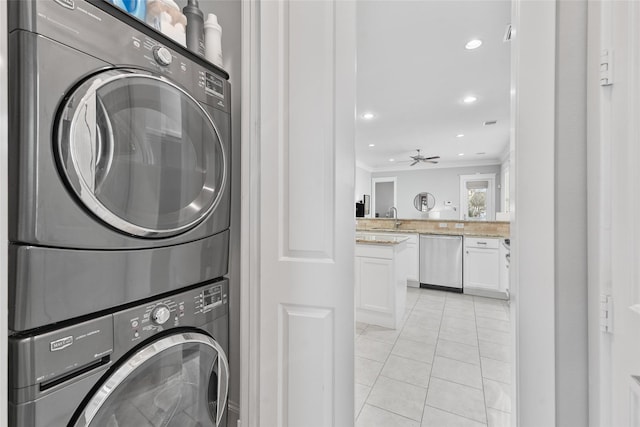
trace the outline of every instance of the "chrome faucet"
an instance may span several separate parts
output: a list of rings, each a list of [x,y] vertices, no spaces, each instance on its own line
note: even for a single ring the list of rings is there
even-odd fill
[[[396,207],[392,207],[389,209],[389,213],[393,215],[392,218],[393,218],[397,221],[394,222],[394,228],[397,229],[401,223],[397,218],[397,209]]]

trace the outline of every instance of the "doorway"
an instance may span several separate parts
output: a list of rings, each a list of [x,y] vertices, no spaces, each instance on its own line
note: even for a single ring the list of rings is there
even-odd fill
[[[516,154],[512,138],[510,151],[511,163],[511,190],[529,188],[533,191],[518,194],[518,221],[512,232],[517,239],[512,248],[515,252],[510,275],[518,279],[514,284],[520,288],[517,296],[518,316],[522,321],[512,322],[513,328],[519,331],[520,340],[514,350],[518,364],[513,374],[518,376],[519,389],[526,392],[518,395],[518,419],[526,420],[520,425],[554,425],[556,414],[556,378],[554,296],[555,287],[554,270],[547,267],[554,264],[554,178],[554,148],[556,56],[557,21],[561,21],[570,28],[576,17],[556,19],[558,3],[554,2],[527,2],[515,0],[513,24],[518,30],[517,45],[520,52],[514,71],[517,91],[512,92],[518,123],[514,126],[519,149]],[[242,65],[248,67],[243,81],[250,90],[243,91],[245,115],[243,170],[243,193],[249,196],[243,200],[243,250],[247,260],[243,268],[243,338],[245,353],[243,365],[243,422],[251,426],[259,425],[258,421],[271,420],[271,408],[286,408],[291,401],[287,394],[276,394],[276,382],[268,375],[279,370],[280,359],[261,358],[261,343],[277,342],[277,334],[261,328],[263,316],[272,312],[271,307],[261,303],[273,295],[271,281],[260,276],[257,265],[273,262],[260,256],[260,231],[274,226],[272,215],[262,220],[254,214],[264,196],[258,191],[272,189],[268,194],[277,196],[277,190],[287,186],[260,186],[260,139],[256,132],[260,111],[259,97],[255,95],[261,87],[259,77],[261,69],[271,70],[277,63],[260,61],[260,55],[277,57],[278,50],[260,43],[260,35],[277,34],[278,25],[260,19],[259,3],[246,1],[244,15],[246,48]],[[278,283],[289,283],[294,276],[280,275]],[[341,406],[332,412],[346,423]],[[346,248],[351,237],[348,232],[340,241]],[[346,21],[338,28],[344,29],[354,22]],[[523,209],[543,205],[546,210]],[[263,398],[274,404],[259,406]],[[348,194],[351,212],[354,194]],[[339,167],[347,173],[349,168],[343,162]],[[516,200],[511,196],[510,203],[515,204]],[[344,402],[339,397],[333,402]],[[542,177],[535,172],[543,170]]]
[[[356,167],[368,169],[374,196],[374,217],[384,218],[391,204],[384,199],[385,187],[393,184],[399,222],[428,220],[427,214],[416,210],[413,202],[417,194],[428,192],[436,200],[429,224],[448,226],[450,220],[494,221],[499,200],[496,185],[510,160],[510,42],[503,37],[511,16],[510,1],[464,3],[432,2],[368,2],[358,6],[358,45],[356,140]],[[355,356],[355,396],[356,426],[378,425],[375,420],[383,419],[388,427],[402,425],[407,419],[425,426],[471,424],[510,425],[513,411],[512,351],[515,345],[512,333],[511,306],[503,300],[444,291],[409,287],[407,291],[405,320],[396,330],[369,323],[356,323]],[[497,283],[501,243],[497,238],[479,243],[496,247],[475,249],[478,253],[489,252],[495,259],[485,276],[492,276],[494,263]],[[380,49],[389,48],[389,60],[401,77],[388,87],[378,83],[385,80],[388,64],[375,55]],[[437,65],[415,55],[424,44],[438,60]],[[383,38],[372,35],[372,30],[384,22],[393,23]],[[441,41],[434,33],[446,31],[453,36]],[[464,396],[465,405],[459,405],[459,399],[445,399],[445,395]],[[365,172],[359,169],[356,177],[361,179]],[[383,228],[382,222],[368,229]]]
[[[396,177],[386,177],[382,178],[376,178],[372,179],[372,199],[374,208],[372,216],[374,218],[386,218],[391,216],[391,208],[397,206],[396,190],[397,182]]]

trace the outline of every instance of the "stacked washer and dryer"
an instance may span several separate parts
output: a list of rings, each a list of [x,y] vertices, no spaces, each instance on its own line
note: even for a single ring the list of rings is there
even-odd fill
[[[225,426],[228,379],[228,268],[230,209],[230,87],[227,74],[105,1],[101,0],[9,0],[10,134],[10,351],[9,386],[10,426],[15,427],[73,427]]]

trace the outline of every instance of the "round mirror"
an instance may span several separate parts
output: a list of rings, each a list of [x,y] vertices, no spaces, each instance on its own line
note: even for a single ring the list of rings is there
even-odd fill
[[[421,192],[415,196],[414,201],[414,205],[417,210],[421,212],[427,212],[433,209],[435,205],[435,197],[431,193],[425,192]]]

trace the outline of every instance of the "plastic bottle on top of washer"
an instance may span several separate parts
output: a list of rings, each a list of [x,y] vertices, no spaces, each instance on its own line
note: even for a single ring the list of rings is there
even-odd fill
[[[204,36],[203,27],[204,23],[203,14],[199,7],[198,0],[188,0],[188,4],[183,9],[183,13],[186,17],[187,21],[186,34],[186,38],[187,48],[198,54],[205,55]]]
[[[209,14],[204,24],[205,40],[205,58],[222,69],[223,66],[223,61],[221,41],[222,29],[215,14]]]

